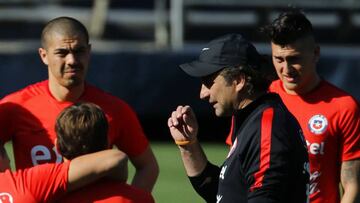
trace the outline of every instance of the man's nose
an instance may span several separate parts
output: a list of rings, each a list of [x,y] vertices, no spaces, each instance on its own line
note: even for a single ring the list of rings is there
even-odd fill
[[[204,99],[208,97],[209,97],[209,90],[206,86],[202,84],[201,86],[200,95],[200,99]]]
[[[293,68],[291,63],[285,61],[284,64],[283,70],[284,69],[283,71],[286,73],[292,72],[292,70]]]
[[[77,64],[78,61],[76,55],[72,53],[69,53],[67,56],[66,60],[67,64],[71,64],[72,65]]]

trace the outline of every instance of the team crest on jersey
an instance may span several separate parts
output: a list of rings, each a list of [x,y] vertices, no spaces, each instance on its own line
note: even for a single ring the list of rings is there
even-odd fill
[[[310,131],[315,134],[322,134],[326,130],[328,125],[328,121],[327,121],[326,117],[320,114],[316,115],[315,115],[309,120],[308,125]]]
[[[0,193],[0,203],[13,203],[13,197],[8,193]]]

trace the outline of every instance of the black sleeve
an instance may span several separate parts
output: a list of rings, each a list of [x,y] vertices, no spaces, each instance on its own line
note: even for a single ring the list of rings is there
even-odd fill
[[[209,203],[216,202],[216,196],[218,188],[219,178],[220,168],[208,162],[205,168],[202,173],[198,176],[194,177],[189,177],[189,179],[193,187],[198,194],[205,200]]]

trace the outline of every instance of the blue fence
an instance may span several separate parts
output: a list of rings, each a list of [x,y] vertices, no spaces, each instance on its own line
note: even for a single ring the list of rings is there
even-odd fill
[[[188,104],[193,106],[199,117],[200,129],[200,137],[211,141],[220,140],[224,140],[228,130],[229,120],[225,118],[217,118],[213,115],[213,111],[209,105],[199,99],[199,94],[200,84],[198,80],[190,77],[183,73],[178,67],[179,64],[192,60],[196,57],[197,53],[193,52],[159,52],[147,53],[124,52],[102,54],[93,52],[87,81],[127,101],[137,112],[146,132],[150,139],[157,140],[170,140],[166,123],[168,117],[173,109],[180,104]],[[0,82],[1,86],[0,91],[0,97],[24,87],[30,84],[47,78],[47,69],[42,63],[37,53],[22,53],[20,54],[0,54]],[[340,54],[326,54],[322,56],[318,67],[322,76],[352,94],[359,100],[360,96],[359,79],[360,81],[360,58],[356,55]]]

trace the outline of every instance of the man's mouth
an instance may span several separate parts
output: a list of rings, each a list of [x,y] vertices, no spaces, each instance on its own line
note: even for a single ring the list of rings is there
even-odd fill
[[[296,77],[294,76],[283,76],[284,80],[287,82],[292,83],[296,82]]]

